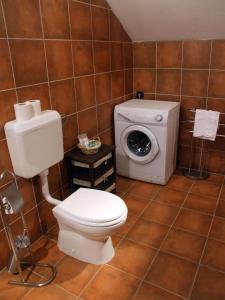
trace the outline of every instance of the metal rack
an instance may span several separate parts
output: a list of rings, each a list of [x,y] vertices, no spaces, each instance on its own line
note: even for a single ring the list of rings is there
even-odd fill
[[[191,149],[190,153],[189,164],[188,169],[186,169],[183,171],[183,175],[191,179],[197,180],[201,180],[205,179],[209,176],[207,171],[205,168],[205,155],[206,157],[205,148],[206,140],[202,139],[202,143],[200,160],[199,169],[197,170],[193,168],[192,169],[193,163],[193,142],[194,144],[193,130],[188,130],[188,132],[192,134],[191,139]],[[192,113],[195,114],[196,110],[196,108],[192,108],[188,110]],[[216,137],[225,137],[225,135],[221,134],[217,134]],[[193,119],[186,121],[194,124],[194,118]],[[219,123],[219,126],[224,126],[225,128],[225,124],[223,123]],[[225,113],[220,113],[220,115],[225,115]]]
[[[9,284],[20,285],[30,287],[42,287],[50,283],[54,279],[56,275],[56,271],[54,267],[48,264],[35,263],[31,247],[28,228],[22,209],[24,205],[23,199],[19,191],[16,177],[14,173],[10,171],[6,170],[0,174],[0,180],[2,180],[7,174],[13,176],[13,182],[4,190],[0,192],[0,212],[6,231],[6,233],[12,252],[9,259],[8,268],[8,272],[12,274],[19,274],[19,280],[11,280],[8,282]],[[11,215],[14,214],[19,214],[21,218],[23,226],[22,234],[17,236],[15,240],[14,240],[12,232],[9,223],[7,219],[7,215]],[[35,267],[47,268],[51,270],[51,274],[48,279],[44,281],[34,282],[29,282],[30,276]],[[28,273],[25,278],[23,272],[23,268],[28,268]],[[24,260],[24,252],[27,251],[29,259]]]

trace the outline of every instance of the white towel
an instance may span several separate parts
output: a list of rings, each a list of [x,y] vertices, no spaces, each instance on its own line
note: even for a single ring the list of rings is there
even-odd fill
[[[206,110],[196,109],[194,127],[193,136],[199,138],[208,140],[215,141],[218,128],[219,122],[220,113],[216,111]]]

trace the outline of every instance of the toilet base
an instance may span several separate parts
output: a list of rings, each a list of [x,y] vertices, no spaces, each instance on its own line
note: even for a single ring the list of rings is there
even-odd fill
[[[58,246],[61,251],[68,255],[85,262],[95,264],[103,264],[108,262],[114,257],[115,253],[112,243],[111,237],[107,237],[95,239],[90,239],[75,232],[71,230],[63,228],[60,228],[58,239]]]

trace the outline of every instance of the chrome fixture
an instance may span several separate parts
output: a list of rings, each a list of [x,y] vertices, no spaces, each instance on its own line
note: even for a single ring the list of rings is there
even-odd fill
[[[6,170],[0,174],[0,181],[7,175],[13,176],[13,180],[4,190],[0,191],[0,211],[8,240],[12,251],[9,259],[8,266],[8,272],[12,274],[19,275],[19,280],[11,280],[8,282],[9,284],[20,285],[30,287],[42,287],[50,283],[54,279],[56,275],[56,271],[55,267],[48,264],[35,263],[31,247],[28,228],[22,209],[24,205],[24,201],[22,196],[18,188],[17,178],[14,173],[8,170]],[[11,215],[14,214],[19,214],[21,218],[23,226],[22,234],[19,235],[14,239],[9,223],[7,219],[7,215]],[[47,268],[51,270],[51,274],[47,280],[38,282],[33,282],[29,281],[29,278],[35,268],[36,267]],[[24,278],[23,271],[24,268],[28,268],[28,274]],[[29,259],[25,259],[25,253],[27,252]]]

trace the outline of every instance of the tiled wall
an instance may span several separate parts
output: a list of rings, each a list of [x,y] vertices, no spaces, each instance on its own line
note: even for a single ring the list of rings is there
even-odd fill
[[[0,0],[0,173],[5,169],[12,169],[5,138],[3,125],[8,121],[14,119],[13,104],[28,99],[41,99],[42,109],[54,109],[59,111],[63,116],[64,147],[66,152],[76,145],[78,132],[87,132],[89,136],[100,135],[102,141],[110,143],[112,139],[112,114],[114,105],[129,98],[133,91],[133,63],[132,44],[130,39],[108,6],[105,0],[86,0],[82,1],[62,0]],[[44,232],[50,228],[55,222],[51,212],[52,207],[43,199],[40,190],[38,177],[31,180],[26,180],[19,178],[19,185],[25,200],[24,210],[29,226],[32,242]],[[51,192],[55,197],[62,198],[69,194],[68,180],[64,163],[60,163],[50,169],[49,179]],[[3,225],[0,218],[0,269],[5,265],[9,252]],[[20,218],[11,217],[13,233],[19,232],[21,225]],[[0,183],[1,189],[9,182],[10,177]]]
[[[225,113],[225,41],[221,40],[216,41],[204,40],[198,40],[196,41],[154,42],[134,43],[134,92],[138,90],[144,90],[146,99],[166,100],[179,101],[181,105],[180,132],[179,137],[179,153],[178,162],[180,166],[188,166],[190,152],[191,134],[187,132],[194,126],[187,121],[193,116],[187,109],[192,108],[203,108],[215,110]],[[194,142],[194,167],[198,168],[202,155],[205,157],[206,167],[209,171],[225,174],[225,137],[218,137],[215,142],[206,142],[205,147],[206,151],[202,152],[202,142],[196,139]],[[220,122],[225,123],[225,116],[221,116]],[[223,134],[225,127],[221,127],[219,132]]]

